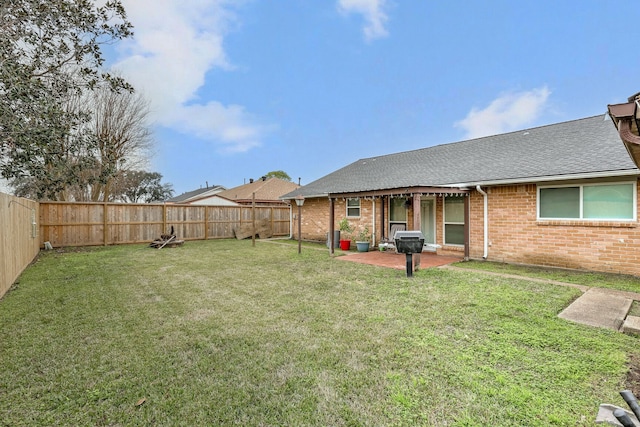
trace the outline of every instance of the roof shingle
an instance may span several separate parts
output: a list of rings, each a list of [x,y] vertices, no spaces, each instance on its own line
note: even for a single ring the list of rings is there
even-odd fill
[[[330,194],[429,186],[454,186],[506,182],[529,182],[542,181],[550,177],[571,177],[605,172],[640,173],[628,154],[608,116],[599,115],[592,117],[502,134],[381,156],[361,159],[284,196],[288,199],[300,194],[306,197]]]

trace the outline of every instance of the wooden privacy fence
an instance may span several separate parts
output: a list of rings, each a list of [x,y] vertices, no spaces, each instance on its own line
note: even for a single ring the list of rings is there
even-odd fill
[[[22,272],[33,260],[39,252],[40,244],[37,225],[38,203],[33,201],[0,193],[0,298],[8,290]]]
[[[178,239],[185,240],[199,240],[233,238],[235,229],[253,222],[266,221],[270,224],[274,236],[288,236],[290,232],[290,208],[286,206],[219,206],[160,204],[136,204],[73,202],[40,202],[40,243],[49,242],[53,247],[72,246],[107,245],[150,242],[169,232],[172,226]]]

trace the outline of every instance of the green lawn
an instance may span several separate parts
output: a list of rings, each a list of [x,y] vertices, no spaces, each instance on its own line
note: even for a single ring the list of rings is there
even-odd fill
[[[557,318],[557,314],[580,294],[576,289],[518,279],[505,279],[471,271],[419,270],[409,280],[403,271],[332,260],[325,251],[305,245],[299,256],[296,244],[226,240],[190,242],[179,248],[156,250],[139,245],[44,253],[21,277],[18,284],[0,302],[0,426],[111,425],[373,426],[560,426],[593,425],[599,403],[624,404],[617,392],[625,388],[630,359],[640,360],[639,337],[573,324]]]
[[[634,276],[617,274],[610,274],[595,272],[581,271],[557,268],[549,268],[509,264],[503,263],[483,261],[456,262],[455,266],[459,267],[507,274],[546,279],[583,285],[593,287],[597,287],[615,289],[627,291],[640,292],[640,278]]]

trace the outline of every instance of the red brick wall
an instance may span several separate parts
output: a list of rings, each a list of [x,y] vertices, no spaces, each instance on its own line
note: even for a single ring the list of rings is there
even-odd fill
[[[489,239],[488,260],[546,266],[550,266],[640,275],[640,264],[637,253],[640,248],[640,232],[637,222],[574,221],[536,221],[536,208],[537,188],[535,184],[493,187],[484,190],[488,193]],[[483,253],[483,233],[482,196],[476,192],[471,195],[471,239],[470,254],[472,258],[481,258]]]
[[[329,205],[329,200],[325,198],[319,199],[306,199],[302,209],[302,238],[306,240],[326,241],[329,225],[330,210]],[[373,218],[374,214],[373,200],[361,199],[360,218],[347,218],[354,230],[350,239],[355,241],[358,232],[367,225],[370,235],[374,232]],[[335,230],[339,230],[339,223],[343,218],[347,217],[346,210],[346,200],[340,199],[336,199],[334,205],[334,224]],[[381,199],[375,199],[375,227],[376,237],[375,241],[378,242],[381,231],[380,228],[380,213]],[[297,237],[297,222],[294,221],[294,236]],[[297,213],[297,207],[293,207],[295,215]],[[343,234],[340,238],[344,238]]]
[[[535,184],[522,185],[500,186],[483,188],[488,194],[489,233],[488,260],[494,261],[601,271],[640,275],[640,233],[638,222],[548,221],[536,221],[537,188]],[[303,207],[302,222],[302,238],[310,240],[326,241],[329,221],[329,199],[307,199]],[[481,259],[484,251],[483,218],[483,196],[475,190],[470,193],[470,258]],[[354,241],[358,230],[366,224],[372,234],[375,202],[375,241],[379,242],[381,235],[380,212],[382,199],[369,200],[361,198],[361,217],[348,220],[355,230],[352,237]],[[438,196],[435,203],[436,223],[436,244],[441,245],[437,254],[448,254],[463,255],[464,248],[457,246],[445,246],[443,240],[443,196]],[[337,199],[334,208],[335,230],[340,229],[338,224],[346,215],[345,200]],[[408,213],[409,229],[412,229],[413,213],[411,208]],[[297,222],[293,222],[294,235],[297,235]],[[388,222],[388,210],[385,206],[385,222]],[[295,215],[298,209],[294,206],[293,211]]]

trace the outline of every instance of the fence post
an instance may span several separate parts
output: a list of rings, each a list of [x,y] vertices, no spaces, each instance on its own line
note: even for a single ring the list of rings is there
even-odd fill
[[[163,204],[162,223],[162,227],[161,234],[163,234],[166,232],[167,228],[167,208],[166,204]]]
[[[108,223],[108,205],[106,201],[104,201],[103,204],[103,245],[107,247],[108,241],[107,243],[108,237],[108,229],[107,231]]]
[[[272,205],[270,208],[270,216],[271,226],[271,230],[274,230],[275,223],[274,218],[274,208]]]
[[[255,236],[256,232],[255,219],[255,192],[253,192],[252,195],[252,244],[254,248],[255,246]]]
[[[208,240],[208,216],[209,208],[208,206],[204,206],[204,239],[207,240]]]

